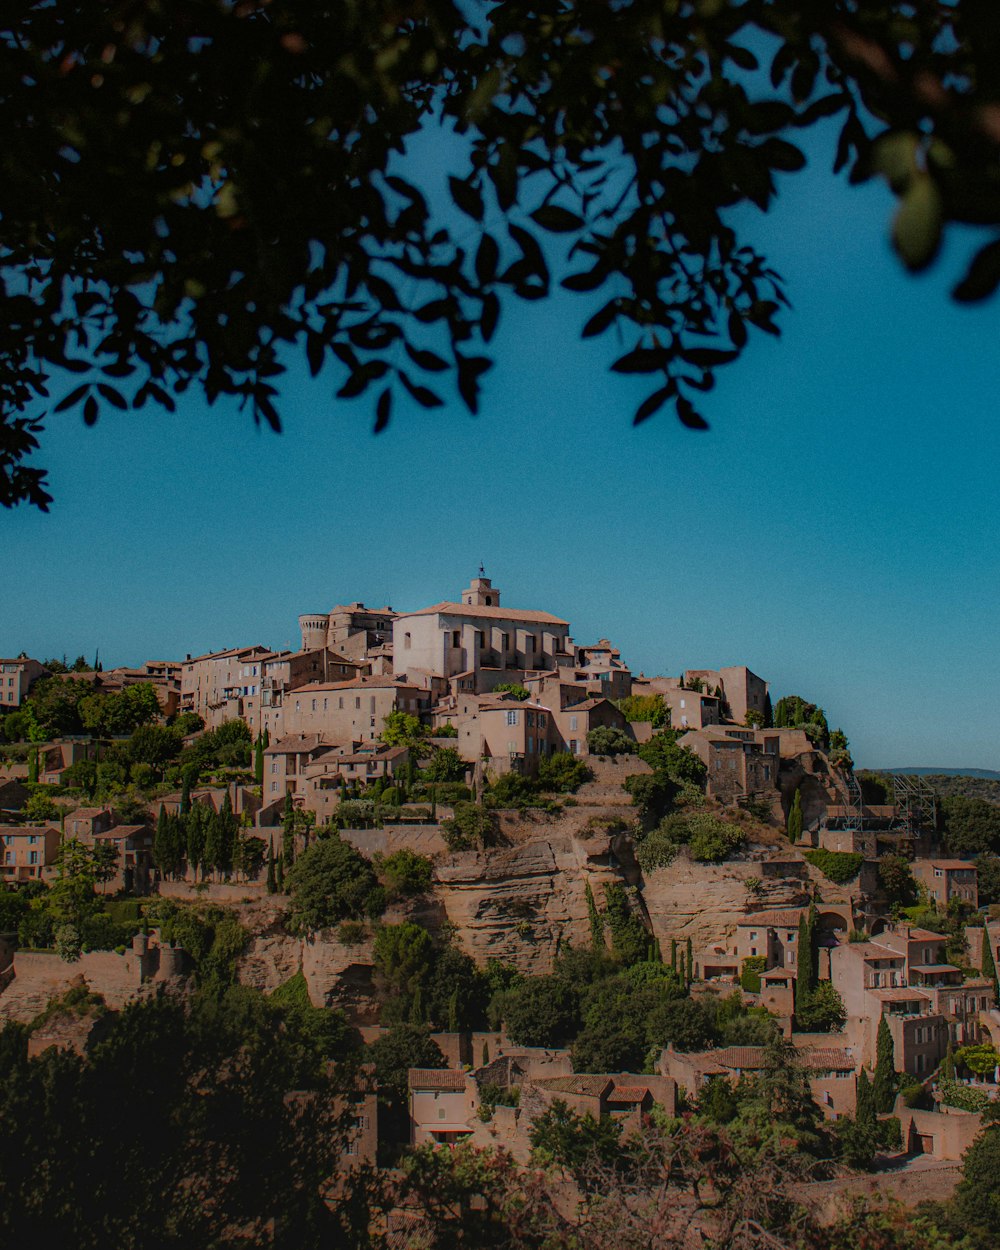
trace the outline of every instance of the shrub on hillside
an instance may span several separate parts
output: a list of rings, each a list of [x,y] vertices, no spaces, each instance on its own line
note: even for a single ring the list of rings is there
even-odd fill
[[[448,849],[452,851],[479,850],[496,845],[499,839],[499,831],[495,815],[490,811],[471,803],[463,802],[455,804],[453,816],[441,822],[441,833]]]
[[[286,876],[285,881],[292,904],[290,923],[293,929],[301,932],[324,928],[345,919],[381,913],[385,892],[379,887],[371,864],[351,846],[338,837],[334,836],[319,840],[302,853]]]
[[[625,754],[634,754],[636,749],[636,742],[622,730],[615,727],[599,726],[587,732],[587,745],[591,754],[602,756],[615,756]]]
[[[572,793],[581,785],[593,778],[593,772],[587,764],[569,752],[561,752],[542,757],[539,761],[538,774],[538,784],[544,790],[562,793]]]
[[[838,884],[844,884],[856,877],[864,861],[863,854],[856,852],[835,852],[822,848],[803,851],[804,857],[830,880]]]

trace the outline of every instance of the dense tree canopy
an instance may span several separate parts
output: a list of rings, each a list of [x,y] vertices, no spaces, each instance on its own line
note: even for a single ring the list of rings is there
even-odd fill
[[[172,407],[189,388],[234,399],[258,421],[279,428],[278,381],[293,354],[303,351],[314,375],[329,367],[338,397],[352,398],[374,386],[375,429],[384,428],[400,391],[433,408],[450,381],[473,412],[498,320],[511,298],[544,299],[556,283],[581,294],[584,337],[613,332],[625,348],[611,367],[651,378],[637,422],[672,404],[686,426],[705,426],[695,404],[718,368],[739,358],[754,330],[773,334],[784,297],[780,279],[730,224],[730,209],[773,202],[776,174],[803,168],[796,130],[836,116],[835,166],[856,181],[883,174],[900,201],[892,236],[905,265],[919,270],[933,259],[946,221],[995,226],[1000,218],[995,32],[991,7],[975,0],[921,4],[738,0],[470,4],[431,0],[417,6],[305,4],[302,0],[188,0],[97,6],[77,0],[8,0],[0,26],[5,69],[0,100],[0,251],[5,272],[0,360],[0,502],[47,504],[43,469],[28,464],[46,411],[79,410],[90,425],[104,408]],[[417,186],[403,156],[409,138],[434,124],[457,134],[449,213]],[[954,293],[971,301],[991,295],[1000,280],[1000,242],[990,240]]]

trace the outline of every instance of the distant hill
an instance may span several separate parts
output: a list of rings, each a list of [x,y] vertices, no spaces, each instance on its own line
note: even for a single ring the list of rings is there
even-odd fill
[[[970,768],[914,767],[907,767],[872,770],[881,773],[890,773],[919,776],[966,777],[981,778],[1000,781],[1000,771]]]
[[[911,768],[910,769],[872,770],[881,774],[892,773],[918,776],[935,790],[941,797],[958,796],[970,799],[980,799],[1000,805],[1000,773],[991,770]]]

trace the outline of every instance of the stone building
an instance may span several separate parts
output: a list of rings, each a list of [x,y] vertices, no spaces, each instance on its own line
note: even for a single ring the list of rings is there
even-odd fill
[[[498,669],[516,672],[549,670],[574,664],[575,656],[567,622],[545,611],[504,608],[500,606],[500,592],[486,577],[478,577],[463,591],[461,602],[445,601],[415,612],[398,615],[393,624],[393,655],[396,674],[411,677],[411,669],[451,677],[461,673],[477,674],[483,669]]]
[[[25,701],[33,684],[41,677],[49,675],[47,669],[38,661],[23,655],[16,658],[0,659],[0,714],[15,710]]]

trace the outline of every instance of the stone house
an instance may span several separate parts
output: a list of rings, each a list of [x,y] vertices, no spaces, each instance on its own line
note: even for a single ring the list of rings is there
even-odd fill
[[[48,670],[37,660],[24,656],[0,659],[0,715],[18,709],[26,699],[32,686],[39,678],[49,675]]]
[[[64,836],[92,845],[95,835],[110,829],[115,823],[114,813],[108,805],[101,807],[81,807],[74,810],[67,815],[63,823]]]
[[[955,859],[918,859],[912,862],[911,870],[917,881],[924,885],[930,900],[941,910],[946,910],[952,898],[957,898],[967,903],[974,909],[978,907],[978,872],[974,862]]]
[[[686,670],[683,676],[683,685],[690,690],[696,683],[700,684],[705,692],[711,694],[721,690],[725,706],[723,710],[735,724],[744,725],[747,711],[754,711],[763,716],[767,705],[768,693],[768,683],[743,665],[724,667],[718,670]]]
[[[736,931],[736,949],[740,969],[748,957],[761,956],[766,958],[766,969],[782,969],[793,977],[797,974],[798,928],[801,917],[809,908],[799,907],[786,910],[750,913],[738,921]]]
[[[514,771],[532,775],[537,771],[539,759],[560,749],[561,739],[552,714],[548,708],[530,701],[518,701],[511,698],[498,698],[493,701],[481,701],[477,713],[458,723],[458,737],[454,743],[462,758],[470,762],[484,761],[494,773]]]
[[[471,1121],[478,1111],[478,1093],[475,1080],[464,1072],[450,1069],[423,1069],[411,1068],[408,1072],[410,1123],[410,1142],[415,1146],[427,1143],[453,1144],[472,1133]]]
[[[703,1052],[681,1053],[668,1048],[662,1052],[658,1064],[659,1071],[673,1078],[677,1084],[695,1096],[711,1080],[721,1078],[733,1083],[767,1069],[767,1049],[759,1046],[733,1046]],[[853,1114],[856,1107],[855,1059],[848,1045],[833,1045],[834,1038],[819,1046],[811,1045],[798,1050],[797,1061],[808,1071],[810,1090],[813,1098],[823,1111],[825,1117],[831,1119]]]
[[[621,1123],[624,1131],[640,1131],[644,1117],[648,1117],[656,1104],[670,1117],[676,1115],[677,1095],[677,1082],[666,1074],[638,1075],[628,1073],[612,1074],[577,1074],[536,1078],[521,1084],[520,1116],[522,1132],[530,1131],[531,1123],[558,1101],[563,1102],[580,1116],[590,1115],[594,1120],[609,1118]]]
[[[555,725],[561,739],[561,744],[557,749],[581,756],[590,754],[586,736],[590,731],[599,727],[614,728],[629,734],[628,722],[622,712],[607,698],[589,698],[553,712]]]
[[[240,648],[232,648],[195,657],[187,656],[182,664],[180,683],[180,710],[200,715],[208,728],[213,728],[227,720],[240,718],[243,713],[243,699],[260,693],[262,660],[277,653],[261,645]]]
[[[724,802],[733,802],[742,797],[771,793],[776,789],[780,760],[776,739],[757,742],[753,731],[723,726],[710,726],[682,734],[678,739],[678,744],[692,750],[707,767],[707,794]]]
[[[94,845],[110,844],[117,850],[117,867],[115,875],[105,887],[112,891],[123,890],[128,893],[147,895],[151,890],[155,865],[153,858],[153,832],[147,825],[116,825],[106,831],[94,834]]]
[[[364,676],[342,682],[310,683],[291,692],[285,700],[283,720],[285,735],[320,734],[332,743],[374,741],[381,735],[385,719],[391,712],[400,711],[422,718],[430,711],[431,699],[427,692],[416,685],[391,677]]]
[[[50,869],[55,862],[58,853],[61,837],[59,829],[49,825],[0,825],[0,844],[2,848],[2,862],[0,866],[3,881],[39,880],[51,875]]]
[[[840,994],[848,1014],[847,1031],[861,1062],[873,1066],[879,1021],[884,1015],[894,1039],[896,1068],[920,1077],[934,1070],[944,1055],[949,1041],[958,1046],[979,1040],[979,1013],[994,1006],[994,989],[984,978],[965,979],[959,969],[945,962],[946,935],[897,924],[867,942],[843,944],[830,950],[831,980]]]
[[[366,673],[367,665],[363,662],[356,662],[326,647],[295,652],[281,652],[260,661],[259,690],[242,697],[242,715],[254,738],[266,729],[270,738],[280,737],[285,731],[284,711],[289,694],[305,685],[348,681]]]

